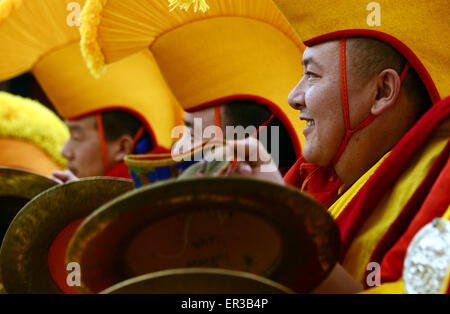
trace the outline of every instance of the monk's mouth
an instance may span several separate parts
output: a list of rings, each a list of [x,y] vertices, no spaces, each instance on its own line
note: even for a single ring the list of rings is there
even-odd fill
[[[306,120],[306,123],[308,127],[316,126],[315,125],[315,121],[313,120]]]
[[[313,130],[315,126],[315,121],[312,119],[307,118],[303,117],[300,117],[301,120],[306,121],[306,126],[303,131],[303,134],[306,136],[313,131]]]

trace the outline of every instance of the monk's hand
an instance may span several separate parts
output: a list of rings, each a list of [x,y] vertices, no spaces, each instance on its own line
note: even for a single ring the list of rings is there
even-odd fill
[[[61,184],[79,180],[79,178],[74,175],[71,171],[54,171],[53,170],[51,179],[52,179]]]
[[[247,139],[233,141],[229,141],[223,146],[216,146],[206,154],[206,160],[227,160],[231,162],[235,161],[235,165],[231,174],[258,178],[267,181],[283,184],[285,184],[276,164],[261,142],[252,137],[245,138]]]

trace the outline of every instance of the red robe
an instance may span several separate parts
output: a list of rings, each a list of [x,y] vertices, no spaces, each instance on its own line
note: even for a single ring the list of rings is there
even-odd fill
[[[440,173],[437,179],[432,186],[430,191],[426,197],[419,210],[415,215],[405,232],[403,234],[384,256],[381,265],[381,270],[382,282],[387,282],[396,281],[400,279],[402,275],[404,259],[406,254],[406,251],[415,234],[423,227],[437,217],[441,217],[448,209],[450,205],[450,156],[447,156],[447,161],[445,166]]]
[[[127,169],[126,165],[124,161],[120,162],[115,165],[105,173],[105,177],[118,178],[131,179],[131,177]]]
[[[449,121],[450,111],[450,96],[430,108],[421,118],[403,137],[392,150],[388,157],[384,160],[375,172],[340,213],[336,220],[339,226],[341,234],[341,261],[343,261],[352,242],[360,229],[386,194],[391,191],[415,155],[423,149],[434,130],[445,122]],[[401,212],[379,242],[372,254],[371,261],[381,263],[386,254],[394,245],[406,229],[421,208],[431,216],[437,215],[448,207],[448,188],[445,193],[441,190],[431,198],[444,198],[441,202],[433,204],[437,212],[431,211],[430,207],[426,205],[427,197],[438,178],[442,173],[450,155],[450,143],[440,154],[424,179]],[[303,184],[303,177],[298,163],[285,177],[285,182],[301,188]],[[328,193],[327,198],[330,199],[337,196],[335,187],[325,184],[324,192]],[[317,189],[320,193],[320,185],[310,187],[313,195],[317,195]],[[387,267],[385,279],[395,278],[390,270],[391,275],[387,276]],[[318,178],[318,182],[327,182],[326,177]],[[322,204],[326,198],[321,197]]]
[[[312,194],[323,206],[328,207],[339,197],[339,189],[342,185],[342,182],[336,174],[332,167],[320,167],[306,161],[303,156],[302,156],[286,174],[284,178],[285,183],[295,186],[306,192]]]

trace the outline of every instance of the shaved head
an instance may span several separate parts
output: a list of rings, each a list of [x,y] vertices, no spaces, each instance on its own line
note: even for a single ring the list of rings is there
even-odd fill
[[[348,54],[350,54],[349,63],[350,67],[357,72],[353,72],[363,78],[368,77],[385,69],[390,68],[400,73],[406,63],[406,59],[399,54],[393,47],[386,43],[379,40],[365,37],[357,37],[353,38],[347,38],[347,44]]]
[[[400,75],[407,61],[400,53],[390,45],[380,40],[366,37],[355,37],[347,39],[348,61],[349,65],[348,69],[352,69],[353,73],[363,80],[386,69],[393,69]],[[423,114],[431,105],[431,101],[428,93],[422,81],[414,69],[410,67],[404,80],[403,85],[409,101],[416,106],[418,115]]]

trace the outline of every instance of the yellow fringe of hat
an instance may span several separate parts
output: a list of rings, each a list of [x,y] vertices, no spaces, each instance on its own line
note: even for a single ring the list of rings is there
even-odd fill
[[[172,11],[177,8],[183,9],[187,12],[192,5],[194,6],[194,11],[195,13],[199,10],[203,12],[204,14],[210,8],[206,1],[207,0],[168,0],[169,2],[170,11]]]
[[[91,72],[98,77],[103,73],[105,65],[119,60],[132,54],[147,48],[160,36],[177,28],[193,22],[216,17],[242,17],[264,22],[276,28],[290,39],[302,50],[304,46],[293,30],[288,24],[281,13],[268,6],[269,0],[260,0],[254,5],[248,5],[252,0],[214,0],[214,5],[205,10],[206,14],[197,14],[188,10],[192,4],[199,5],[200,9],[207,7],[200,4],[206,0],[172,0],[168,9],[166,0],[156,0],[150,4],[155,7],[148,10],[155,11],[155,18],[152,25],[146,25],[147,21],[144,11],[140,16],[140,11],[147,4],[145,0],[136,0],[131,3],[119,2],[104,0],[87,0],[81,15],[82,24],[80,28],[81,38],[81,50]],[[135,25],[128,25],[128,31],[119,28],[115,36],[111,38],[112,45],[105,47],[106,42],[99,33],[99,26],[114,28],[111,23],[101,24],[105,22],[104,9],[106,4],[116,11],[114,17],[120,19],[122,16],[124,20],[129,19],[132,11],[134,15]],[[172,12],[176,6],[187,11]],[[114,52],[112,46],[123,50]],[[119,11],[125,10],[123,16]],[[135,29],[140,25],[143,29]]]
[[[99,0],[99,1],[91,3],[83,9],[81,17],[82,21],[85,21],[80,27],[81,41],[81,51],[89,69],[94,77],[98,78],[105,72],[105,60],[97,41],[98,35],[98,26],[100,23],[100,13],[108,0]],[[86,21],[89,21],[89,27],[86,27],[87,23]]]
[[[164,79],[153,56],[150,51],[143,51],[110,66],[101,78],[95,79],[91,74],[83,58],[80,47],[80,32],[76,22],[85,4],[85,0],[31,0],[27,1],[11,0],[1,0],[0,5],[0,81],[9,79],[28,71],[33,74],[61,117],[70,120],[109,110],[122,110],[134,114],[147,128],[154,145],[169,148],[173,143],[170,133],[174,126],[182,124],[182,110]],[[96,29],[92,27],[92,32],[85,38],[96,38]]]
[[[301,57],[305,47],[286,19],[271,0],[221,0],[209,1],[209,9],[204,13],[195,13],[195,2],[190,1],[176,2],[180,5],[185,3],[181,10],[173,10],[167,0],[136,0],[132,1],[110,0],[88,0],[83,10],[81,18],[81,42],[83,55],[91,71],[97,75],[101,73],[105,64],[114,64],[141,51],[151,51],[168,85],[184,110],[190,112],[217,105],[235,99],[243,99],[252,100],[268,107],[287,128],[297,152],[300,153],[300,144],[305,142],[301,131],[306,124],[298,119],[298,112],[289,107],[287,100],[289,93],[301,79],[302,71]]]
[[[69,131],[63,122],[50,110],[38,102],[33,100],[14,95],[4,92],[0,92],[0,137],[20,139],[34,144],[44,150],[58,165],[65,166],[66,160],[60,155],[64,144],[69,137]]]

